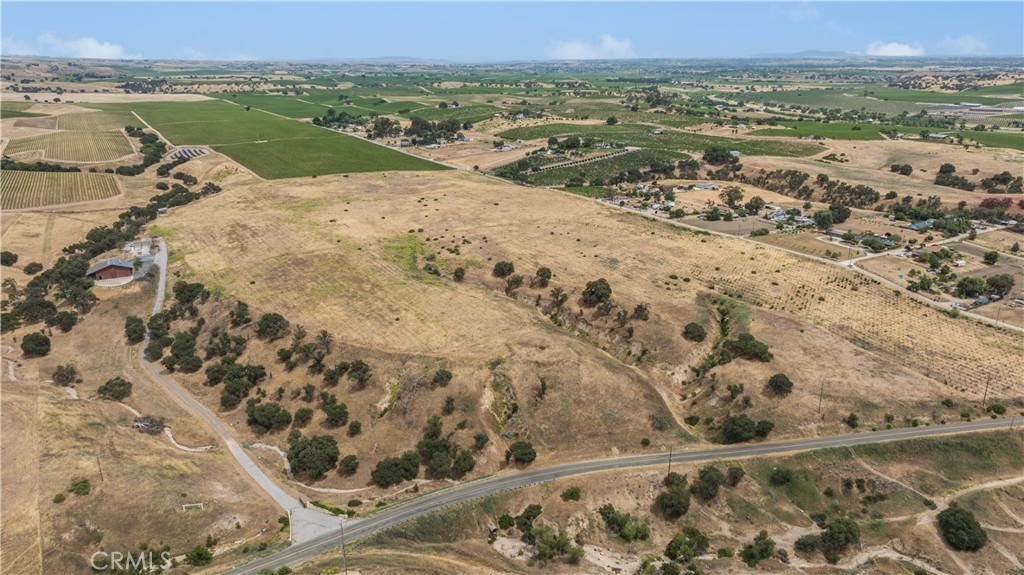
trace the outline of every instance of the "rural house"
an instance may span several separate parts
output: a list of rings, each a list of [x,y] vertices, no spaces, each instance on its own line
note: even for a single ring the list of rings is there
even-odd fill
[[[132,276],[134,272],[134,266],[133,262],[116,258],[112,258],[103,260],[92,266],[86,271],[86,276],[96,280],[103,280],[128,277]]]

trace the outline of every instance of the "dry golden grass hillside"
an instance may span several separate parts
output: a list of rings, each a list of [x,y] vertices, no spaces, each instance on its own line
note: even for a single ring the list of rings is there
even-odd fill
[[[977,404],[991,374],[990,399],[1019,400],[1024,359],[1019,335],[947,316],[844,269],[817,263],[741,240],[697,234],[554,191],[517,187],[469,173],[438,174],[409,173],[306,179],[272,184],[238,179],[229,191],[163,216],[152,230],[169,238],[173,279],[203,282],[216,294],[208,313],[215,326],[238,298],[251,306],[254,315],[275,311],[314,334],[327,329],[338,342],[327,363],[360,358],[373,366],[374,376],[367,390],[333,389],[365,431],[353,439],[335,431],[343,452],[360,455],[360,472],[348,481],[329,475],[326,485],[362,488],[375,461],[414,446],[426,419],[452,395],[457,412],[445,421],[446,431],[465,418],[467,422],[454,438],[463,445],[481,429],[491,435],[491,445],[478,460],[478,472],[496,469],[514,432],[532,439],[544,461],[638,449],[643,436],[664,447],[676,440],[671,428],[659,433],[651,427],[653,415],[699,435],[706,430],[681,423],[687,415],[718,417],[738,410],[723,397],[726,384],[743,384],[752,401],[748,414],[775,419],[777,437],[846,430],[839,419],[856,410],[864,426],[884,427],[883,414],[927,420],[957,419],[963,407]],[[769,345],[776,359],[766,364],[738,360],[714,370],[717,387],[682,385],[710,345],[689,343],[679,335],[684,324],[697,320],[712,330],[717,300],[736,306],[739,324]],[[541,265],[553,269],[552,285],[570,293],[559,326],[545,315],[550,289],[521,288],[508,298],[490,271],[497,260],[510,260],[528,278]],[[267,344],[253,340],[243,358],[269,367],[268,393],[280,391],[289,410],[307,405],[291,398],[308,382],[321,387],[321,377],[300,369],[287,373],[274,355],[287,341]],[[629,321],[633,337],[578,302],[584,284],[602,276],[610,282],[619,311],[648,303],[651,319]],[[762,389],[769,375],[786,372],[797,386],[787,401],[766,396]],[[219,388],[203,388],[201,373],[180,378],[213,409],[218,409]],[[456,374],[449,388],[430,389],[422,383],[440,366]],[[520,408],[513,422],[493,415],[511,400]],[[244,435],[246,417],[240,408],[227,416]],[[953,396],[960,407],[936,411],[939,400]],[[449,275],[459,265],[467,269],[464,283],[453,282]],[[428,262],[441,269],[441,278],[422,270]],[[543,401],[535,398],[542,379],[548,384]],[[261,439],[285,446],[283,434]],[[324,432],[318,418],[306,433]]]

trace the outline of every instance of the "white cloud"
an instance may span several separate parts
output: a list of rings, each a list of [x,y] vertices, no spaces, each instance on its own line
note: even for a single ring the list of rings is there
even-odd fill
[[[942,42],[942,47],[949,53],[960,55],[973,55],[987,53],[988,47],[987,42],[981,38],[970,35],[966,35],[954,38],[946,36]]]
[[[553,59],[562,60],[612,59],[632,58],[636,55],[630,39],[626,38],[618,39],[608,34],[600,35],[600,44],[596,45],[592,43],[580,40],[571,40],[552,43],[547,48],[547,55]]]
[[[3,53],[9,55],[29,55],[105,59],[139,59],[143,56],[136,54],[128,54],[122,46],[88,37],[66,39],[58,37],[51,33],[44,33],[36,38],[34,42],[24,42],[11,38],[4,38],[3,43]]]
[[[37,55],[39,51],[29,44],[10,37],[3,38],[1,52],[4,55],[15,55],[26,56]]]
[[[809,3],[805,2],[797,5],[789,10],[789,18],[794,21],[803,21],[817,18],[819,14],[816,8]]]
[[[925,55],[925,51],[921,45],[916,43],[912,45],[903,43],[894,42],[884,43],[879,41],[875,41],[868,45],[866,53],[871,56],[896,57],[912,57]]]

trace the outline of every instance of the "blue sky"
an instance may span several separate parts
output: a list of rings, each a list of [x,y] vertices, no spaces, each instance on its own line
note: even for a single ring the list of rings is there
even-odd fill
[[[281,60],[343,59],[399,56],[467,62],[569,59],[678,57],[682,58],[735,57],[814,50],[840,51],[883,56],[1022,55],[1024,43],[1024,2],[835,2],[613,3],[609,2],[527,3],[372,3],[199,2],[153,3],[92,2],[48,3],[3,1],[2,12],[2,53],[73,57],[217,60],[238,59]]]

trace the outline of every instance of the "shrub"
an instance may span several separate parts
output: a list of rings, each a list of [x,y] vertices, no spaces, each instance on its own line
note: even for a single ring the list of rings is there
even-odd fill
[[[51,348],[51,344],[50,340],[46,335],[39,333],[29,333],[24,336],[20,345],[25,358],[36,357],[41,357],[47,355]]]
[[[361,422],[357,421],[351,421],[348,426],[347,433],[348,437],[355,437],[361,433]]]
[[[359,465],[358,458],[356,455],[348,455],[343,457],[339,463],[338,469],[341,474],[346,476],[350,476],[356,473]]]
[[[414,451],[408,451],[400,457],[391,457],[381,460],[371,473],[371,479],[378,487],[387,487],[398,484],[404,481],[413,479],[418,475],[420,460],[419,454]]]
[[[89,494],[91,490],[90,481],[86,478],[81,478],[73,481],[68,491],[78,496],[84,496]]]
[[[489,436],[485,433],[481,432],[474,435],[474,449],[478,450],[482,449],[489,441]]]
[[[66,500],[66,496],[62,493],[57,493],[53,498],[53,503],[58,504],[62,503]]]
[[[55,384],[61,386],[69,386],[76,381],[78,374],[76,367],[71,363],[63,365],[58,365],[53,374],[52,378]]]
[[[116,377],[109,380],[99,387],[97,391],[100,398],[118,401],[122,400],[130,395],[132,391],[132,383],[120,377]]]
[[[269,341],[273,341],[287,335],[289,328],[289,323],[281,314],[275,313],[266,313],[261,316],[257,322],[256,335],[260,338]]]
[[[453,373],[446,369],[439,369],[434,375],[432,379],[432,386],[444,387],[448,385],[453,377]]]
[[[650,538],[650,530],[648,518],[639,519],[626,512],[618,512],[612,504],[606,504],[599,509],[599,513],[610,531],[619,535],[624,541],[629,542],[640,540],[646,540]]]
[[[769,377],[767,387],[771,392],[777,395],[787,395],[792,392],[793,385],[790,379],[785,374],[779,373]]]
[[[143,341],[145,337],[146,329],[145,325],[142,319],[136,316],[127,316],[125,322],[124,331],[126,339],[130,345],[134,345]]]
[[[777,467],[770,472],[768,477],[770,485],[779,486],[787,485],[793,481],[794,477],[794,472],[790,469],[782,467]]]
[[[185,560],[189,565],[196,566],[202,566],[211,563],[213,559],[213,553],[209,548],[203,545],[197,545],[197,546],[185,554]]]
[[[590,306],[594,306],[604,302],[608,302],[611,298],[612,290],[607,280],[603,278],[599,278],[586,284],[581,296],[585,305]]]
[[[731,487],[735,487],[742,480],[745,475],[745,470],[739,465],[732,465],[728,467],[726,474],[726,484]]]
[[[937,517],[940,531],[945,541],[954,549],[962,551],[976,551],[984,547],[987,542],[987,534],[970,511],[961,508],[954,503],[947,509],[939,513]]]
[[[454,281],[459,282],[463,282],[465,275],[465,269],[462,267],[457,267],[453,273],[453,277]]]
[[[714,499],[719,492],[720,488],[725,482],[725,477],[719,469],[712,465],[708,465],[699,470],[698,477],[694,482],[690,489],[693,494],[703,500],[708,501]]]
[[[536,286],[542,288],[547,287],[552,276],[553,275],[551,269],[547,267],[540,267],[536,272],[534,282]]]
[[[515,524],[515,519],[509,514],[505,513],[498,517],[498,527],[503,530],[511,529]]]
[[[34,275],[38,273],[43,270],[43,264],[36,262],[32,262],[27,264],[26,264],[23,270],[26,275]]]
[[[492,273],[495,277],[502,278],[509,276],[514,273],[515,269],[514,264],[508,261],[499,261],[494,266]]]
[[[851,413],[842,421],[851,428],[857,428],[859,425],[859,418],[856,413]]]
[[[707,333],[704,327],[697,323],[691,322],[684,327],[683,336],[688,340],[696,342],[702,342],[707,338]]]
[[[660,492],[656,497],[654,504],[655,509],[664,517],[669,520],[675,520],[681,517],[687,513],[690,505],[690,495],[684,486],[678,485],[669,488],[665,491]]]
[[[535,459],[537,454],[530,442],[523,440],[517,440],[509,446],[505,454],[506,463],[513,461],[517,464],[526,465],[532,463]]]
[[[828,551],[832,551],[837,555],[845,551],[847,547],[860,542],[860,530],[856,523],[847,518],[841,517],[837,517],[827,523],[821,536],[821,541],[824,548]]]
[[[775,550],[775,542],[771,539],[766,531],[762,530],[752,543],[745,546],[741,552],[740,556],[744,563],[753,568],[761,561],[773,557]]]
[[[78,323],[78,315],[74,312],[65,310],[57,313],[45,320],[46,325],[50,327],[57,327],[63,334],[68,332]]]
[[[7,250],[0,252],[0,265],[8,267],[12,266],[16,264],[18,260],[18,255]]]
[[[320,478],[337,463],[339,454],[336,440],[328,435],[315,436],[308,438],[303,437],[296,429],[289,438],[289,448],[287,452],[287,458],[293,472],[297,477],[315,480]]]
[[[802,536],[795,541],[794,548],[797,552],[808,554],[816,552],[822,545],[822,538],[820,535],[812,534]]]
[[[292,417],[288,410],[284,408],[279,404],[275,402],[263,403],[256,403],[256,400],[250,400],[246,410],[248,418],[247,423],[252,429],[258,435],[286,428],[292,423]]]
[[[738,336],[736,340],[727,340],[723,342],[721,352],[721,362],[726,363],[733,358],[740,358],[765,362],[769,362],[773,359],[773,355],[769,350],[767,345],[759,341],[748,333],[743,333]]]
[[[296,410],[293,420],[293,425],[300,428],[304,427],[310,423],[313,417],[314,413],[312,409],[308,407],[303,407]]]
[[[736,443],[748,441],[756,437],[765,437],[773,430],[773,423],[766,420],[755,421],[751,419],[745,414],[741,414],[736,416],[729,415],[724,418],[720,429],[723,442],[728,443]]]
[[[567,502],[570,501],[579,501],[581,498],[581,491],[579,487],[574,486],[569,488],[562,492],[561,497],[562,500]]]

